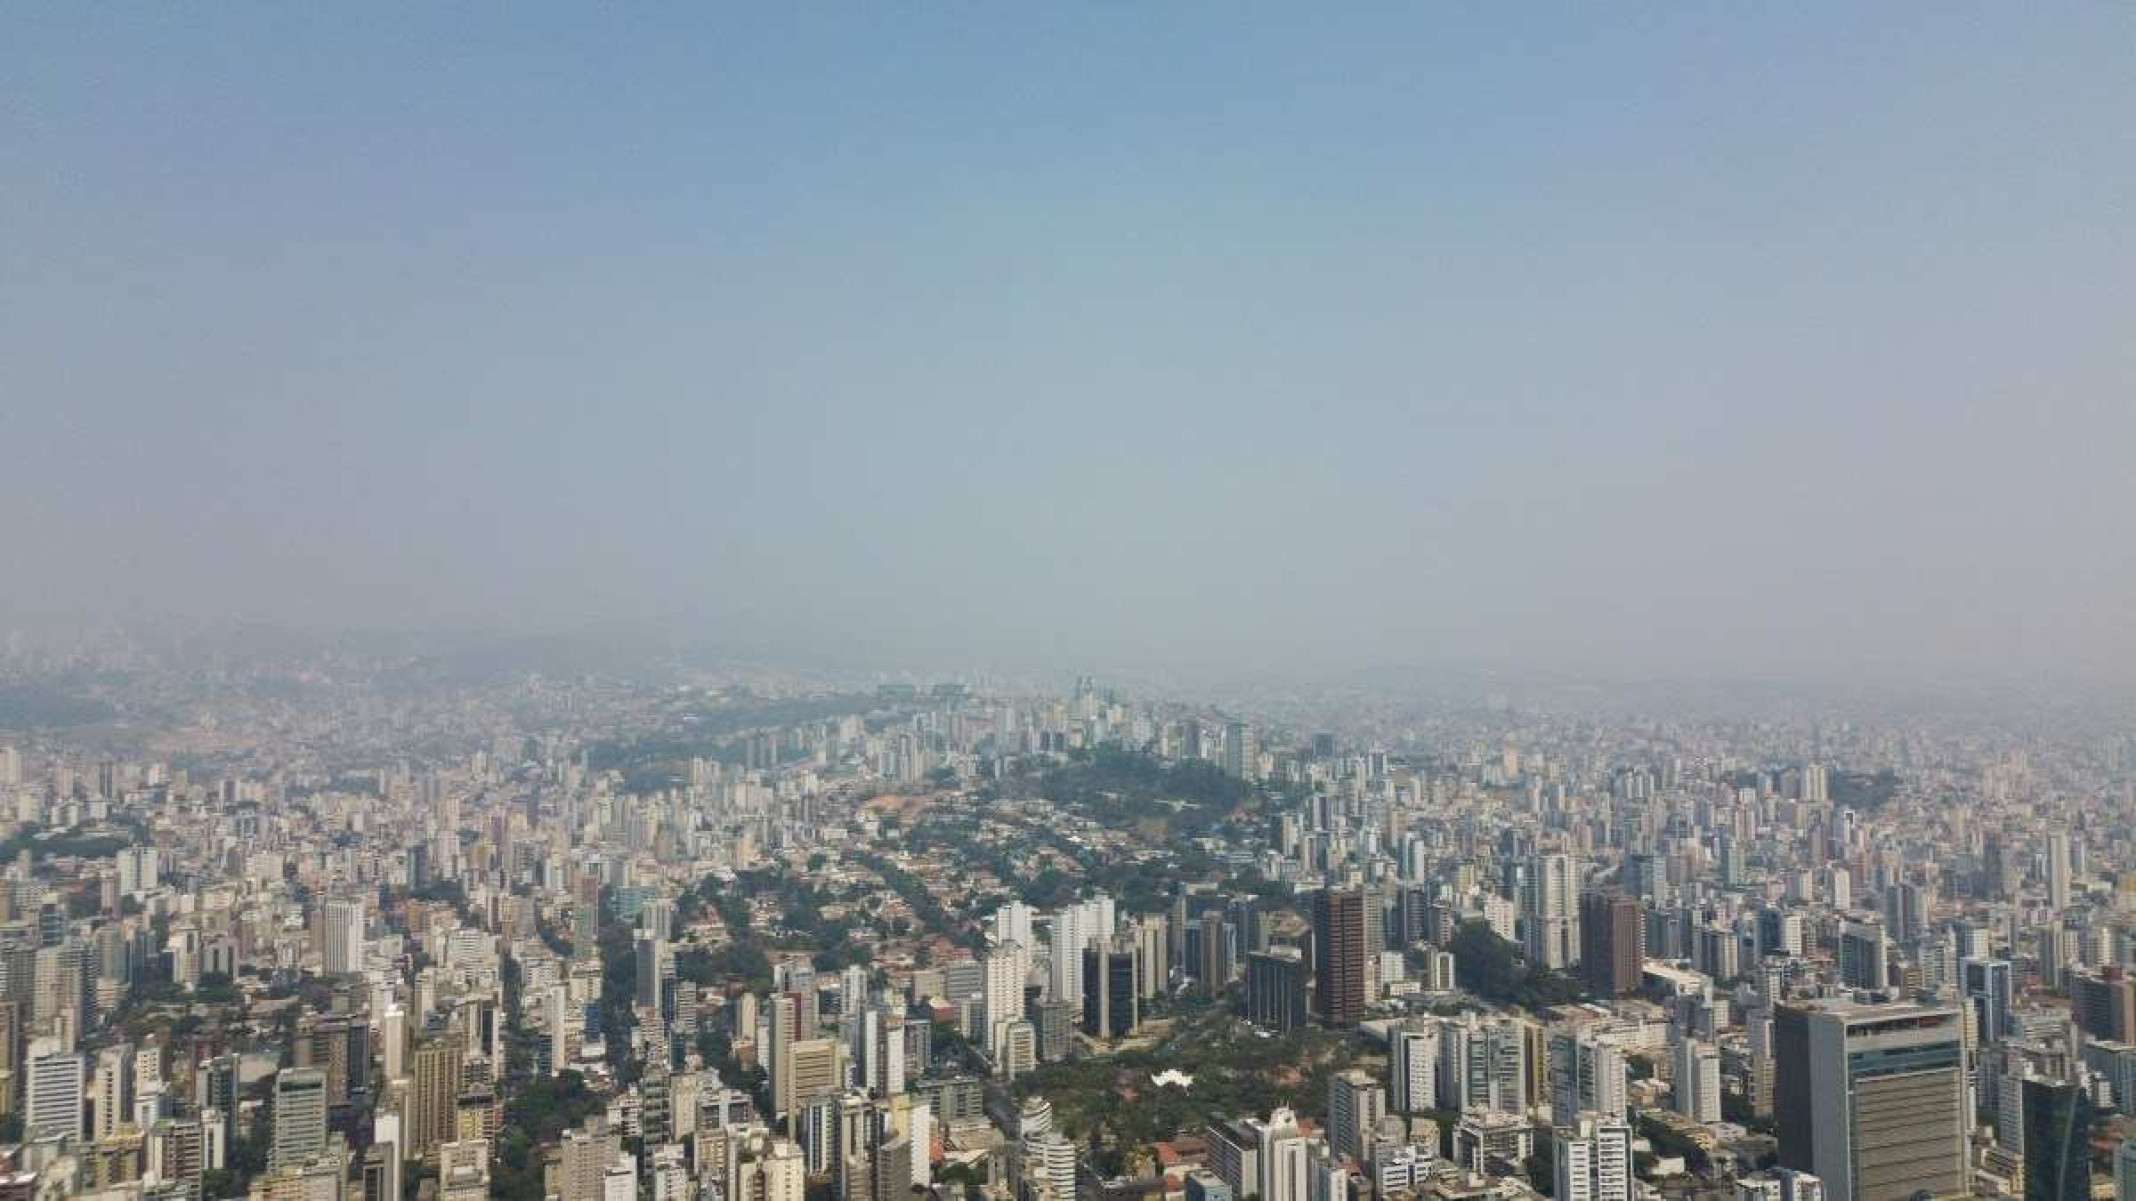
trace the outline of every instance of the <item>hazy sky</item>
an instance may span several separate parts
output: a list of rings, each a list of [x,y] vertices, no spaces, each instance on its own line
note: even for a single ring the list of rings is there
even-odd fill
[[[311,624],[556,629],[595,619],[680,618],[739,642],[1058,663],[1469,661],[1677,671],[2028,668],[2136,674],[2136,12],[2126,4],[1314,5],[1167,4],[744,6],[18,5],[0,34],[0,607],[231,614]]]

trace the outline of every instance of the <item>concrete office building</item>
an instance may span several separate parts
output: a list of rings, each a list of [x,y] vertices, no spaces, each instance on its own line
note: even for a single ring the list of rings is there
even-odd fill
[[[1906,1003],[1872,1004],[1827,1001],[1780,1007],[1775,1013],[1776,1095],[1781,1165],[1821,1177],[1830,1201],[1907,1201],[1921,1191],[1936,1197],[1962,1196],[1969,1190],[1968,1125],[1963,1023],[1955,1007]]]

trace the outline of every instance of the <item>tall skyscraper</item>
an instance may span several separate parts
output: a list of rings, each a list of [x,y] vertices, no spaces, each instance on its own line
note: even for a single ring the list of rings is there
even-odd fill
[[[1224,771],[1235,779],[1250,779],[1255,773],[1255,753],[1250,729],[1245,722],[1233,721],[1226,725],[1224,744]]]
[[[1183,891],[1173,896],[1166,920],[1167,963],[1182,973],[1192,970],[1188,960],[1188,933],[1191,920],[1187,895]]]
[[[2089,1141],[2094,1110],[2087,1089],[2074,1082],[2027,1079],[2022,1082],[2024,1137],[2024,1201],[2089,1201],[2091,1194]]]
[[[1278,1032],[1287,1032],[1306,1024],[1308,1002],[1307,969],[1301,952],[1297,948],[1280,946],[1247,955],[1247,1017],[1256,1024]]]
[[[2045,873],[2050,907],[2058,911],[2068,908],[2071,899],[2072,853],[2070,834],[2066,831],[2049,832],[2047,840]]]
[[[1201,961],[1198,967],[1198,975],[1204,991],[1211,995],[1218,994],[1230,985],[1236,971],[1239,931],[1233,923],[1227,921],[1223,909],[1211,909],[1202,914],[1199,939]]]
[[[772,1096],[774,1121],[784,1120],[793,1110],[793,1077],[792,1054],[794,1045],[798,1040],[798,1000],[790,993],[779,992],[772,994],[765,1010],[768,1057],[767,1071]]]
[[[129,1044],[122,1043],[102,1049],[97,1056],[93,1097],[94,1118],[91,1136],[99,1139],[108,1138],[118,1133],[119,1127],[133,1121],[135,1049]]]
[[[1926,931],[1927,916],[1930,900],[1928,890],[1914,881],[1893,881],[1883,894],[1883,907],[1886,924],[1893,937],[1902,943],[1910,944],[1922,938]]]
[[[1390,1034],[1390,1102],[1394,1112],[1406,1115],[1416,1115],[1438,1108],[1439,1031],[1435,1025],[1420,1029],[1397,1029]]]
[[[656,1014],[663,1012],[666,993],[674,978],[671,947],[665,940],[650,936],[641,936],[635,940],[636,993],[635,1004]]]
[[[1761,1000],[1760,1004],[1749,1010],[1745,1017],[1746,1037],[1749,1055],[1748,1099],[1753,1113],[1761,1117],[1771,1115],[1774,1102],[1774,1081],[1773,1010],[1769,1002]]]
[[[1005,1025],[1023,1019],[1025,996],[1024,985],[1030,963],[1026,950],[1019,944],[1009,944],[990,953],[984,962],[984,996],[986,1044],[990,1052],[997,1052]],[[1081,958],[1079,952],[1074,958],[1078,963]]]
[[[2113,1177],[2116,1201],[2136,1201],[2136,1137],[2122,1142],[2116,1149],[2113,1165]]]
[[[1376,1079],[1361,1070],[1352,1069],[1334,1074],[1330,1081],[1328,1107],[1328,1143],[1335,1153],[1362,1162],[1367,1159],[1374,1130],[1386,1113],[1386,1096]]]
[[[1537,854],[1530,859],[1522,893],[1522,931],[1526,954],[1536,965],[1555,970],[1568,968],[1581,950],[1581,936],[1578,930],[1576,901],[1580,871],[1573,857],[1561,853]]]
[[[456,1108],[462,1081],[463,1048],[459,1039],[439,1038],[420,1046],[413,1054],[412,1079],[408,1098],[405,1155],[412,1160],[428,1157],[440,1143],[453,1141],[456,1134]]]
[[[239,1060],[235,1054],[217,1057],[199,1064],[195,1071],[195,1104],[204,1115],[211,1112],[218,1116],[222,1128],[219,1137],[223,1146],[228,1146],[235,1138],[237,1109]]]
[[[1637,900],[1619,893],[1590,892],[1582,894],[1580,909],[1581,969],[1590,990],[1602,996],[1624,996],[1636,992],[1642,983],[1644,916]]]
[[[323,931],[322,964],[324,972],[329,975],[343,975],[361,972],[364,967],[364,951],[365,911],[362,901],[333,900],[324,905],[322,920]]]
[[[1999,1041],[2007,1033],[2014,997],[2011,962],[2001,959],[1968,959],[1961,962],[1961,979],[1963,992],[1975,1009],[1977,1036],[1983,1044]]]
[[[1136,946],[1131,939],[1113,938],[1086,947],[1082,955],[1084,966],[1084,1000],[1083,1023],[1085,1032],[1097,1038],[1121,1038],[1131,1034],[1139,1024],[1138,973],[1135,960]]]
[[[1167,990],[1169,977],[1169,951],[1168,924],[1162,916],[1144,914],[1131,922],[1131,936],[1135,941],[1137,949],[1138,993],[1144,1000],[1162,997]]]
[[[1050,992],[1054,1000],[1066,1002],[1080,1010],[1082,998],[1082,950],[1089,944],[1091,932],[1085,928],[1083,907],[1079,904],[1072,904],[1050,915],[1048,958]]]
[[[274,1083],[271,1103],[272,1139],[269,1162],[275,1167],[301,1166],[323,1153],[327,1145],[326,1071],[317,1067],[292,1067],[278,1072]]]
[[[1717,1048],[1686,1035],[1677,1045],[1674,1060],[1673,1109],[1694,1121],[1711,1124],[1722,1120],[1720,1062]]]
[[[1572,1125],[1581,1113],[1588,1112],[1621,1118],[1627,1111],[1628,1070],[1622,1049],[1615,1043],[1583,1031],[1561,1030],[1552,1033],[1549,1046],[1549,1071],[1553,1124],[1560,1126]]]
[[[1782,1006],[1775,1012],[1776,1102],[1782,1165],[1821,1177],[1830,1201],[1907,1201],[1921,1190],[1938,1197],[1962,1196],[1968,1191],[1968,1121],[1962,1022],[1956,1008],[1906,1003],[1872,1005],[1829,1001]]]
[[[1851,988],[1870,990],[1885,988],[1888,984],[1888,942],[1885,929],[1880,923],[1848,921],[1841,925],[1838,951],[1839,971],[1842,982]]]
[[[1361,1019],[1365,1005],[1366,944],[1364,895],[1360,889],[1324,889],[1314,895],[1313,909],[1316,1003],[1321,1020],[1332,1026],[1354,1026]]]
[[[1013,943],[1025,946],[1034,945],[1034,911],[1021,901],[1012,900],[996,908],[992,921],[992,933],[994,945],[998,946]]]

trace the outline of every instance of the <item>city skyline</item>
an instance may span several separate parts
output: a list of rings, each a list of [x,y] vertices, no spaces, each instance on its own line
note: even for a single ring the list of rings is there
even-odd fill
[[[54,5],[11,12],[0,48],[0,562],[0,1201],[2136,1201],[2136,471],[2136,224],[2136,10],[2110,5],[1523,6],[583,7],[533,0],[504,7]]]

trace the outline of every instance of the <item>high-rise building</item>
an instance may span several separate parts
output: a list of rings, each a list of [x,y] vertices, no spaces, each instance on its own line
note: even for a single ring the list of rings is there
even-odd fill
[[[458,1098],[462,1087],[463,1045],[458,1039],[439,1038],[418,1047],[413,1055],[412,1078],[407,1101],[406,1145],[405,1154],[408,1159],[424,1159],[433,1155],[438,1145],[455,1139]]]
[[[1621,1114],[1601,1115],[1589,1113],[1577,1116],[1575,1122],[1559,1124],[1553,1132],[1553,1201],[1630,1201],[1632,1176],[1631,1131]]]
[[[116,856],[117,886],[122,895],[136,896],[156,890],[160,882],[160,850],[153,846],[136,846],[123,849]]]
[[[102,1049],[97,1056],[92,1101],[93,1114],[92,1137],[102,1140],[115,1136],[121,1126],[133,1122],[135,1054],[131,1044],[122,1043]]]
[[[1530,962],[1555,971],[1569,967],[1581,951],[1581,936],[1578,929],[1576,901],[1579,877],[1577,862],[1570,856],[1562,853],[1537,854],[1530,859],[1521,895],[1521,927],[1525,949]]]
[[[2065,829],[2049,832],[2047,840],[2045,873],[2050,907],[2058,911],[2068,908],[2071,898],[2072,857],[2071,836]]]
[[[1306,1024],[1308,1002],[1307,971],[1302,952],[1293,947],[1278,946],[1247,956],[1247,1017],[1256,1024],[1278,1032],[1287,1032]]]
[[[1718,1123],[1722,1118],[1720,1060],[1716,1047],[1686,1035],[1677,1045],[1674,1059],[1675,1075],[1672,1098],[1675,1111],[1699,1123]]]
[[[1308,1201],[1307,1152],[1309,1144],[1319,1140],[1308,1140],[1293,1111],[1280,1107],[1273,1110],[1267,1120],[1248,1119],[1242,1124],[1249,1133],[1256,1151],[1258,1181],[1246,1192],[1269,1201]]]
[[[2041,984],[2051,989],[2064,988],[2069,966],[2077,960],[2077,940],[2074,932],[2063,920],[2051,920],[2032,929]]]
[[[608,1131],[604,1120],[598,1118],[582,1127],[565,1131],[561,1143],[558,1182],[560,1201],[600,1201],[603,1174],[619,1148],[617,1138]]]
[[[327,1145],[326,1071],[317,1067],[291,1067],[278,1072],[274,1082],[271,1104],[272,1136],[270,1164],[275,1167],[303,1166],[324,1152]]]
[[[400,1201],[402,1166],[399,1160],[397,1145],[392,1142],[374,1142],[365,1150],[360,1169],[360,1201]]]
[[[1135,943],[1130,939],[1114,938],[1087,946],[1084,951],[1084,998],[1083,1025],[1086,1033],[1098,1038],[1121,1038],[1132,1034],[1139,1025],[1138,975]]]
[[[1627,1111],[1628,1068],[1621,1047],[1590,1032],[1566,1029],[1553,1032],[1549,1046],[1549,1070],[1553,1124],[1560,1126],[1572,1126],[1583,1111],[1621,1118]]]
[[[2022,1083],[2024,1138],[2024,1201],[2089,1201],[2091,1194],[2089,1144],[2093,1113],[2089,1092],[2080,1083],[2027,1078]]]
[[[1033,945],[1035,912],[1029,905],[1017,900],[1012,900],[996,908],[991,922],[993,943],[997,946],[1013,943],[1026,946]]]
[[[234,1142],[236,1131],[238,1056],[224,1055],[200,1063],[195,1070],[195,1104],[204,1117],[211,1112],[217,1116],[221,1129],[206,1136],[225,1148]]]
[[[743,1201],[804,1201],[808,1169],[801,1148],[788,1139],[769,1140],[753,1153],[736,1156],[730,1169],[732,1188],[723,1195]]]
[[[790,1113],[804,1109],[812,1102],[836,1096],[843,1083],[845,1072],[840,1043],[833,1037],[795,1040],[790,1048],[787,1059]]]
[[[1390,1033],[1390,1103],[1394,1112],[1406,1115],[1421,1114],[1438,1108],[1439,1031],[1435,1025],[1419,1029],[1397,1029]]]
[[[799,1002],[790,992],[773,993],[765,1009],[768,1082],[771,1090],[774,1121],[784,1120],[793,1110],[792,1051],[798,1036]]]
[[[1197,966],[1197,974],[1204,991],[1212,996],[1229,987],[1235,974],[1238,928],[1228,921],[1223,909],[1210,909],[1202,915],[1199,932],[1200,962]]]
[[[893,1097],[904,1093],[908,1075],[906,1023],[901,1015],[878,1008],[870,1008],[862,1018],[862,1076],[865,1087],[883,1097]]]
[[[1580,909],[1581,969],[1590,990],[1602,996],[1623,996],[1636,992],[1642,983],[1644,918],[1639,901],[1619,893],[1590,892],[1582,894]]]
[[[1963,992],[1974,1008],[1979,1041],[1985,1044],[1999,1041],[2007,1033],[2014,997],[2013,980],[2010,961],[2002,959],[1969,959],[1962,961],[1960,972]]]
[[[1253,1129],[1248,1122],[1241,1120],[1224,1120],[1212,1123],[1204,1129],[1210,1169],[1222,1180],[1231,1198],[1243,1197],[1249,1190],[1257,1193],[1259,1185],[1259,1152]]]
[[[1188,961],[1188,934],[1191,920],[1187,895],[1183,891],[1174,895],[1166,921],[1167,963],[1184,974],[1194,970]]]
[[[873,1146],[879,1129],[880,1114],[859,1094],[848,1094],[837,1101],[834,1152],[831,1168],[834,1192],[839,1201],[872,1201],[874,1170]]]
[[[1057,1131],[1050,1131],[1022,1143],[1024,1179],[1033,1201],[1073,1201],[1076,1196],[1075,1181],[1076,1145]]]
[[[543,1014],[547,1036],[550,1074],[559,1075],[571,1067],[573,1023],[570,1018],[569,987],[560,983],[549,987],[544,994]]]
[[[1365,1005],[1365,976],[1367,965],[1364,895],[1359,889],[1324,889],[1314,894],[1313,911],[1315,973],[1316,978],[1315,1003],[1322,1021],[1334,1026],[1354,1026],[1361,1019]]]
[[[1133,920],[1131,934],[1136,944],[1139,995],[1145,1000],[1161,997],[1166,993],[1169,979],[1169,951],[1168,924],[1162,916],[1144,915]]]
[[[912,1165],[914,1158],[912,1143],[904,1135],[889,1135],[878,1140],[873,1150],[872,1190],[869,1201],[909,1201],[913,1185]]]
[[[1085,927],[1085,910],[1081,904],[1072,904],[1053,914],[1050,919],[1048,954],[1049,982],[1052,999],[1069,1003],[1079,1014],[1082,1000],[1082,950],[1091,940],[1092,931]]]
[[[1363,1163],[1367,1159],[1373,1133],[1386,1112],[1385,1092],[1374,1078],[1361,1070],[1350,1069],[1336,1074],[1330,1079],[1328,1109],[1328,1143],[1335,1153]]]
[[[1886,988],[1888,982],[1888,944],[1886,931],[1880,923],[1848,921],[1842,924],[1839,937],[1838,957],[1840,979],[1850,988],[1873,990]]]
[[[1511,1114],[1524,1113],[1529,1106],[1527,1025],[1511,1017],[1498,1017],[1485,1021],[1472,1011],[1460,1018],[1441,1021],[1439,1030],[1441,1058],[1437,1079],[1439,1108],[1463,1111],[1486,1110]]]
[[[1037,1034],[1033,1023],[1026,1019],[1016,1019],[1002,1023],[998,1028],[999,1037],[994,1066],[997,1075],[1009,1080],[1035,1069],[1038,1063],[1037,1050]]]
[[[2136,982],[2118,965],[2108,965],[2095,973],[2073,972],[2068,976],[2068,988],[2072,1003],[2072,1013],[2079,1028],[2096,1041],[2136,1042]]]
[[[27,1057],[27,1073],[25,1134],[30,1138],[53,1138],[78,1141],[84,1137],[84,1066],[82,1056],[57,1038],[41,1037],[31,1042]]]
[[[664,1012],[664,1001],[675,977],[670,944],[656,937],[642,936],[635,940],[636,993],[635,1004],[656,1014]]]
[[[1427,992],[1444,993],[1453,991],[1456,987],[1456,966],[1455,957],[1449,950],[1431,950],[1426,955],[1426,973],[1423,983]]]
[[[1929,902],[1928,890],[1915,882],[1901,880],[1892,882],[1884,891],[1883,904],[1885,922],[1893,937],[1904,944],[1913,944],[1925,935]]]
[[[993,950],[984,961],[984,1018],[987,1035],[986,1046],[990,1052],[998,1053],[1001,1033],[1006,1025],[1023,1019],[1025,998],[1024,982],[1029,970],[1029,961],[1026,950],[1018,943]]]
[[[1036,1053],[1042,1062],[1056,1062],[1069,1057],[1073,1032],[1076,1025],[1074,1007],[1067,1001],[1049,1000],[1039,1003],[1031,1019],[1036,1039]],[[913,1024],[907,1030],[926,1031],[929,1027],[925,1024]]]
[[[1224,740],[1224,771],[1234,779],[1251,779],[1255,774],[1255,755],[1251,732],[1246,723],[1239,721],[1227,723]]]
[[[325,904],[322,917],[322,968],[327,975],[343,975],[361,972],[365,966],[364,955],[365,910],[362,901],[333,900]]]
[[[1908,1201],[1918,1191],[1938,1197],[1964,1196],[1968,1189],[1968,1115],[1963,1026],[1956,1008],[1908,1003],[1874,1004],[1828,1001],[1780,1006],[1775,1017],[1776,1097],[1781,1165],[1821,1177],[1830,1201]]]
[[[1746,1083],[1752,1113],[1762,1117],[1772,1114],[1774,1099],[1773,1011],[1769,1003],[1762,1001],[1745,1015],[1746,1038],[1749,1055],[1749,1077]]]

